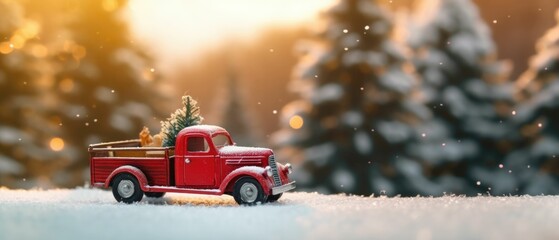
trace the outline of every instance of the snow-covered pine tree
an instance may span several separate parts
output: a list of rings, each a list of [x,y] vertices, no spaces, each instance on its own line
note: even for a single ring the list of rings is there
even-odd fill
[[[161,133],[160,133],[163,137],[163,147],[171,147],[175,146],[176,137],[179,132],[186,127],[200,124],[203,120],[203,118],[200,114],[200,109],[197,105],[197,100],[196,102],[191,96],[187,95],[182,97],[182,101],[183,107],[178,109],[165,121],[161,121]]]
[[[519,104],[516,110],[517,114],[513,118],[522,140],[516,150],[510,154],[503,166],[505,170],[510,170],[517,180],[516,184],[519,194],[559,194],[559,188],[559,57],[559,9],[556,13],[558,24],[549,30],[536,44],[537,54],[531,58],[528,70],[520,77],[515,86],[518,94]]]
[[[324,192],[343,192],[361,194],[379,193],[412,195],[417,192],[409,182],[415,180],[401,176],[404,171],[414,176],[421,176],[422,166],[405,155],[406,144],[415,137],[414,125],[429,115],[428,110],[414,99],[417,81],[411,73],[403,50],[392,39],[392,21],[387,12],[374,1],[366,0],[342,0],[324,14],[326,22],[325,28],[318,35],[319,39],[304,46],[306,51],[295,70],[295,76],[291,86],[294,91],[300,95],[301,99],[290,103],[282,110],[282,129],[273,136],[280,149],[278,157],[295,162],[295,177],[303,187]]]
[[[24,19],[21,7],[17,2],[6,2],[4,1],[0,3],[0,39],[0,107],[3,111],[0,111],[0,186],[18,186],[16,179],[21,180],[25,175],[25,169],[30,157],[23,150],[23,144],[19,143],[25,135],[31,135],[30,131],[26,132],[21,130],[23,125],[20,113],[26,110],[16,102],[19,102],[30,99],[37,94],[34,88],[26,86],[25,82],[31,83],[33,71],[27,68],[28,65],[20,64],[22,59],[28,60],[28,56],[14,47],[9,40],[21,26],[24,22]],[[22,156],[14,157],[16,149],[22,152]],[[25,139],[25,144],[31,139]]]
[[[89,143],[135,137],[143,125],[157,124],[158,109],[154,103],[160,96],[155,87],[157,82],[156,74],[151,69],[153,64],[144,51],[130,41],[127,26],[120,13],[126,1],[111,1],[111,5],[103,1],[88,0],[82,1],[68,1],[47,0],[43,1],[9,1],[20,6],[18,10],[24,20],[10,19],[1,23],[20,23],[20,28],[7,35],[3,35],[1,42],[14,40],[14,50],[4,58],[17,68],[10,66],[2,69],[21,69],[29,78],[12,75],[6,83],[32,92],[32,96],[13,90],[7,94],[13,100],[2,102],[9,105],[8,110],[17,123],[13,127],[25,136],[5,153],[24,164],[26,181],[17,187],[40,186],[44,187],[61,186],[71,187],[84,184],[89,174],[86,147]]]
[[[245,99],[240,91],[239,83],[237,75],[234,70],[230,70],[226,81],[227,81],[223,88],[223,94],[219,94],[217,99],[219,105],[216,109],[219,121],[218,120],[220,126],[228,130],[232,137],[233,136],[236,143],[242,146],[255,146],[257,143],[253,134],[254,122],[245,107],[243,100]]]
[[[496,60],[496,50],[488,28],[482,21],[475,5],[469,0],[423,0],[417,18],[414,22],[419,23],[410,34],[410,45],[414,48],[415,56],[414,63],[423,80],[422,87],[427,106],[433,110],[434,118],[425,126],[425,141],[412,148],[413,155],[434,165],[431,175],[450,176],[457,176],[455,186],[445,191],[471,194],[484,193],[490,189],[495,194],[509,193],[515,190],[513,177],[498,166],[504,161],[505,153],[511,150],[511,134],[514,129],[507,119],[512,113],[512,93],[508,76],[509,68],[507,63]],[[458,178],[463,178],[467,182],[462,182]]]

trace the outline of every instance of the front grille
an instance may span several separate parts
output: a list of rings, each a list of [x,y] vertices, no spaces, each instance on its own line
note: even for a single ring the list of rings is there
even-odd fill
[[[281,180],[278,172],[277,165],[275,160],[274,155],[270,155],[269,158],[269,165],[271,168],[273,174],[273,178],[275,186],[281,186]]]

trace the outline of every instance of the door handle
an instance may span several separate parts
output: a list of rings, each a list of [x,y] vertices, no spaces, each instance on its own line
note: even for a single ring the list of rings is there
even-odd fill
[[[187,164],[190,163],[190,159],[187,158],[183,161]]]

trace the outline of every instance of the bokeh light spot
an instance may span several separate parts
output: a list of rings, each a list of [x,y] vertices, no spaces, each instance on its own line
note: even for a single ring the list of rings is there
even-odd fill
[[[12,52],[13,51],[13,47],[10,44],[10,42],[1,42],[0,45],[0,53],[4,54],[8,54]]]
[[[301,116],[297,115],[290,117],[289,123],[290,127],[294,129],[299,129],[303,126],[304,122],[303,118]]]
[[[58,137],[55,137],[50,140],[50,148],[54,151],[61,151],[64,147],[64,143],[63,139],[62,139]]]

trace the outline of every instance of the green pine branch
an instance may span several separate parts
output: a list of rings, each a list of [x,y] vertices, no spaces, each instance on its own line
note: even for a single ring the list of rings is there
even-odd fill
[[[196,102],[191,96],[187,95],[182,97],[183,108],[178,109],[165,121],[161,121],[161,135],[164,137],[163,142],[163,147],[168,147],[175,146],[176,137],[181,130],[187,127],[200,124],[203,120],[203,118],[200,114],[200,110]]]

